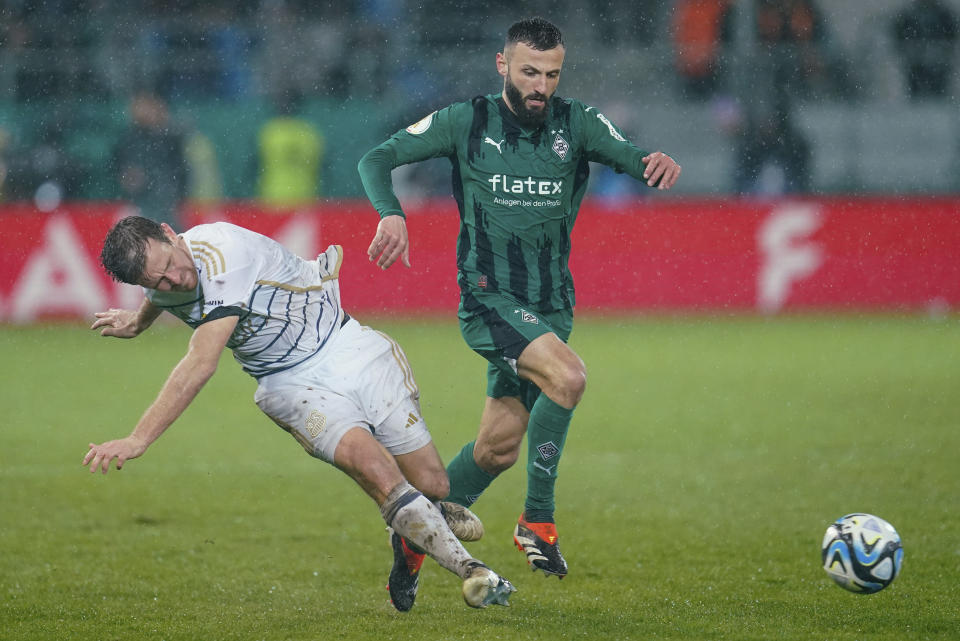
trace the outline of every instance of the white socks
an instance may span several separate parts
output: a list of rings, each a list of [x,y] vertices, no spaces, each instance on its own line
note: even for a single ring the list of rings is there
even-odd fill
[[[386,523],[407,540],[423,550],[443,567],[463,578],[467,577],[470,563],[475,561],[451,531],[439,509],[406,481],[395,486],[379,509]]]

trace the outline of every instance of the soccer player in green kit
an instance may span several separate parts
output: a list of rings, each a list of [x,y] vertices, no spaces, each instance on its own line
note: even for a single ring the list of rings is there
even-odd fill
[[[568,264],[571,232],[587,185],[590,161],[602,163],[663,190],[675,185],[681,167],[665,153],[640,151],[599,111],[578,101],[554,96],[566,52],[560,31],[546,20],[535,18],[518,22],[509,28],[503,52],[496,54],[496,67],[504,79],[503,92],[449,105],[401,131],[364,155],[358,167],[367,195],[382,218],[369,248],[369,257],[385,270],[398,259],[410,267],[408,237],[402,208],[392,189],[391,170],[397,166],[436,157],[449,157],[453,167],[453,189],[461,220],[457,249],[458,281],[461,292],[458,319],[466,344],[489,361],[487,397],[477,436],[447,466],[451,490],[448,500],[470,507],[498,474],[516,463],[524,435],[528,436],[527,498],[514,532],[514,541],[533,569],[563,578],[568,567],[560,552],[554,520],[554,486],[568,426],[585,389],[586,371],[583,361],[566,343],[573,325],[574,287]],[[416,581],[418,550],[395,544],[395,564],[390,581]]]

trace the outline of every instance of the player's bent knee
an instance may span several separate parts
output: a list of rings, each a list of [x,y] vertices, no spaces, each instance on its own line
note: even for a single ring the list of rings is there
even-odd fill
[[[445,472],[441,475],[434,475],[424,481],[420,481],[420,484],[411,482],[419,491],[432,501],[440,500],[448,496],[450,492],[449,480]]]
[[[449,479],[445,468],[434,446],[431,443],[412,452],[394,455],[395,460],[400,470],[409,483],[431,500],[437,500],[445,498],[449,493]]]
[[[521,441],[517,441],[515,445],[512,444],[502,443],[495,447],[482,447],[480,443],[475,444],[475,457],[479,466],[488,473],[496,476],[514,465],[518,459],[519,455],[519,447]]]
[[[333,463],[357,482],[365,492],[380,504],[393,488],[405,479],[393,458],[370,434],[365,428],[357,427],[346,432],[336,447]]]
[[[570,408],[575,407],[581,400],[586,388],[586,371],[585,367],[569,367],[564,369],[561,378],[557,381],[555,392],[559,399],[553,399],[561,405]]]

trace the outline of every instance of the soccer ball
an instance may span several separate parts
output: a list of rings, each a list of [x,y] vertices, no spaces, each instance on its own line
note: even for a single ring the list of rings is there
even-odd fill
[[[900,537],[892,525],[883,519],[870,514],[852,513],[839,518],[827,528],[822,544],[822,558],[824,570],[839,586],[850,591],[863,594],[872,594],[890,585],[899,573],[903,558],[903,550]]]

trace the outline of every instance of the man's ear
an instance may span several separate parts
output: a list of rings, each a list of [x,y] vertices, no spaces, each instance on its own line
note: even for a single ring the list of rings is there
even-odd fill
[[[496,55],[496,64],[498,73],[502,76],[506,77],[508,73],[508,64],[507,59],[504,53],[498,52]]]
[[[171,242],[175,241],[177,237],[177,234],[168,223],[161,223],[161,228],[165,234]]]

